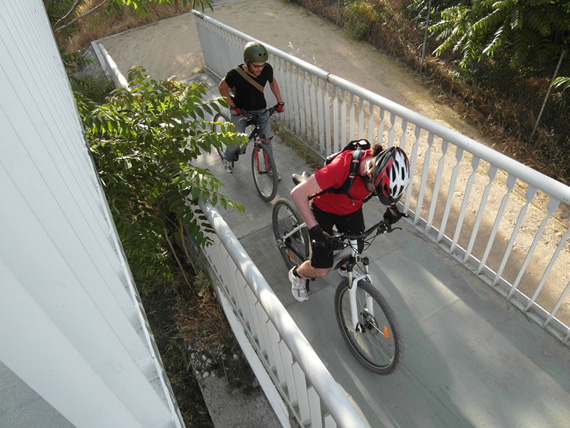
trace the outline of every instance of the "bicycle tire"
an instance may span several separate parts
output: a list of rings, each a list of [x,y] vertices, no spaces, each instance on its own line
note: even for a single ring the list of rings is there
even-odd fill
[[[258,192],[263,200],[266,202],[273,200],[277,193],[278,183],[278,177],[277,172],[272,154],[268,150],[264,143],[253,144],[252,157],[252,171],[254,182]]]
[[[359,324],[364,331],[358,333],[352,325],[348,280],[347,278],[339,283],[335,293],[335,314],[343,337],[352,353],[363,366],[375,373],[385,375],[392,373],[397,369],[402,359],[403,347],[400,331],[395,315],[384,296],[368,281],[362,279],[358,284],[356,292],[356,300]],[[373,312],[368,309],[366,301],[370,295],[369,303],[372,302]]]
[[[231,122],[230,120],[225,114],[221,113],[217,113],[214,117],[213,121],[214,123],[214,132],[218,133],[222,132],[221,126],[220,123],[224,123]],[[226,149],[226,145],[220,142],[220,146],[216,147],[217,152],[222,161],[224,160],[224,154]],[[233,166],[233,161],[232,163],[232,168]]]
[[[288,238],[282,238],[296,227],[304,223],[297,211],[289,201],[284,199],[280,199],[274,204],[272,215],[273,230],[280,253],[283,258],[288,269],[300,264],[309,258],[309,236],[306,227],[303,227]]]

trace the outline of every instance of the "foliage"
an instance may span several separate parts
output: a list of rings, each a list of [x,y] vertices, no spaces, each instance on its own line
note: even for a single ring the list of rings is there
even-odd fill
[[[196,204],[199,198],[226,207],[231,206],[243,211],[243,207],[229,200],[219,192],[221,184],[209,170],[193,166],[191,162],[197,159],[202,150],[208,152],[222,144],[235,144],[244,140],[241,134],[232,133],[231,124],[222,125],[223,133],[215,134],[213,123],[205,118],[221,108],[216,101],[201,101],[206,92],[205,86],[193,84],[189,86],[172,80],[162,81],[151,80],[143,68],[137,67],[130,70],[128,77],[128,89],[122,88],[114,90],[108,102],[90,111],[90,104],[79,96],[78,104],[86,129],[86,137],[105,191],[115,222],[132,270],[139,286],[171,278],[173,266],[177,260],[173,242],[185,229],[201,245],[208,245],[211,241],[207,234],[213,230]]]
[[[442,10],[439,19],[430,28],[430,32],[435,33],[441,44],[435,51],[436,56],[447,50],[461,51],[460,67],[467,68],[471,63],[480,61],[485,57],[495,57],[503,55],[509,58],[508,63],[513,68],[532,63],[538,66],[542,64],[551,64],[557,60],[562,51],[566,50],[570,41],[570,2],[555,0],[478,0],[471,2],[459,2]]]
[[[558,88],[559,87],[564,89],[564,90],[569,88],[570,86],[570,77],[557,77],[553,83],[553,86]]]
[[[346,20],[345,27],[349,36],[354,38],[357,40],[364,40],[368,38],[374,25],[378,20],[378,9],[374,3],[377,3],[375,2],[352,0],[347,1],[345,6]]]
[[[90,75],[79,76],[78,71],[93,61],[87,60],[81,58],[78,52],[69,54],[64,49],[60,49],[60,54],[70,82],[73,91],[80,94],[80,99],[82,103],[92,109],[96,104],[100,104],[104,102],[106,97],[114,88],[113,82],[104,78],[96,78]]]

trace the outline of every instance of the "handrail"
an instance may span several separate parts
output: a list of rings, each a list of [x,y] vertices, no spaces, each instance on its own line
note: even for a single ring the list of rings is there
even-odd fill
[[[279,339],[283,341],[292,354],[293,362],[297,361],[304,373],[335,422],[341,426],[354,428],[367,426],[355,410],[337,384],[283,305],[223,218],[209,202],[200,201],[200,206],[216,233],[222,245],[245,280],[247,286],[253,293],[269,319],[279,333]],[[229,293],[235,293],[235,284],[231,277],[221,275],[219,279],[230,287]],[[261,342],[262,352],[277,344]],[[287,391],[295,389],[297,385],[288,385]],[[247,307],[248,314],[256,309]],[[279,382],[287,382],[286,376]],[[236,308],[242,312],[247,308]],[[208,252],[212,249],[205,248],[204,252]],[[263,337],[258,332],[258,338]]]
[[[523,312],[566,345],[570,347],[570,310],[566,302],[570,289],[564,261],[570,252],[570,187],[492,149],[409,109],[306,62],[263,42],[266,48],[283,96],[290,107],[281,116],[294,133],[303,137],[309,146],[324,156],[338,150],[351,139],[365,138],[389,147],[399,144],[409,155],[413,180],[402,202],[415,227],[466,266]],[[219,77],[241,60],[240,54],[244,44],[255,39],[194,10],[206,68]],[[503,221],[508,214],[510,222]]]

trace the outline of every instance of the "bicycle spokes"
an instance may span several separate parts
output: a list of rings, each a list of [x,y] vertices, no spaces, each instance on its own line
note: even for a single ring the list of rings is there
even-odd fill
[[[352,352],[363,366],[379,374],[388,374],[394,371],[400,362],[402,351],[402,344],[394,314],[386,300],[372,284],[366,280],[362,280],[349,289],[347,280],[342,281],[335,294],[335,311],[338,323],[344,338]]]

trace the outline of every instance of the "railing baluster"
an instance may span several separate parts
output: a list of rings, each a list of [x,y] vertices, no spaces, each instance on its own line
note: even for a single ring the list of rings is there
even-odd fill
[[[363,138],[364,136],[364,100],[361,98],[359,98],[359,104],[358,125],[358,129],[356,135],[354,135],[353,139],[359,138]]]
[[[437,242],[440,242],[444,236],[449,216],[452,206],[453,200],[454,202],[455,187],[457,183],[457,179],[460,169],[461,165],[461,161],[463,157],[463,149],[459,148],[456,151],[456,164],[453,169],[451,177],[447,194],[447,200],[444,211],[439,233],[437,238]]]
[[[310,424],[311,418],[309,407],[307,391],[307,387],[305,374],[297,362],[294,362],[292,367],[298,399],[296,404],[298,405],[300,418],[303,425]]]
[[[417,203],[416,212],[414,218],[414,224],[418,224],[421,215],[421,211],[423,207],[423,201],[425,194],[427,183],[427,179],[430,166],[429,166],[434,138],[434,134],[430,133],[427,141],[428,147],[424,154],[423,169],[421,176],[421,180]]]
[[[522,223],[527,211],[530,204],[536,193],[537,188],[529,186],[525,195],[526,197],[526,203],[521,209],[516,223],[510,239],[506,250],[499,268],[497,272],[497,276],[493,282],[493,285],[495,285],[501,277],[503,271],[509,258],[521,227]],[[516,289],[513,285],[508,295],[509,299]]]
[[[356,125],[355,120],[355,99],[354,94],[350,94],[349,120],[348,133],[347,140],[350,141],[356,138],[356,133],[355,129]]]
[[[374,106],[372,103],[368,103],[368,111],[369,117],[367,125],[367,137],[368,141],[372,143],[374,140]]]
[[[535,292],[531,298],[531,302],[535,301],[542,289],[551,271],[559,256],[567,242],[570,235],[570,229],[568,229],[561,239],[553,255],[552,256],[550,261],[542,276],[541,280],[538,285]],[[525,309],[528,310],[530,306],[530,302],[528,307]]]
[[[333,122],[333,142],[331,146],[331,151],[325,154],[328,155],[337,151],[340,150],[341,144],[339,130],[339,108],[338,95],[336,87],[333,87],[333,116],[332,114]]]
[[[322,411],[320,403],[320,399],[318,394],[312,385],[307,388],[308,398],[309,410],[311,417],[311,428],[322,428]]]
[[[497,171],[496,167],[492,165],[489,166],[488,174],[489,180],[487,185],[484,190],[478,210],[477,216],[473,227],[471,236],[470,240],[464,259],[464,263],[467,263],[470,257],[476,240],[478,236],[479,229],[484,215],[486,211],[487,202],[492,188]]]
[[[346,98],[347,96],[347,92],[341,90],[342,101],[339,106],[340,110],[340,122],[339,127],[340,143],[339,150],[347,144],[347,130],[346,132],[347,124],[347,102]]]
[[[498,211],[496,215],[494,224],[482,259],[479,268],[477,272],[479,274],[483,269],[486,265],[486,261],[489,255],[497,234],[502,217],[503,217],[506,206],[516,181],[516,177],[512,175],[509,175],[506,183],[507,189],[503,197]],[[497,276],[495,272],[495,277]]]
[[[322,85],[325,84],[319,78],[317,81],[318,86],[317,93],[316,98],[317,96],[318,119],[319,139],[319,149],[321,153],[324,152],[326,145],[325,117],[326,112],[325,111],[323,103],[324,101],[326,104],[326,100],[322,101],[324,97]]]
[[[319,137],[318,117],[317,116],[318,112],[317,107],[317,93],[315,85],[313,81],[315,79],[310,75],[310,89],[309,94],[311,109],[310,115],[311,119],[311,126],[312,144],[317,142]]]
[[[453,253],[460,237],[465,216],[469,203],[472,188],[476,175],[478,169],[479,161],[479,157],[472,157],[471,165],[472,171],[467,181],[464,195],[462,204],[460,209],[455,231],[451,246],[450,247],[450,253]]]

